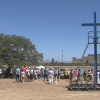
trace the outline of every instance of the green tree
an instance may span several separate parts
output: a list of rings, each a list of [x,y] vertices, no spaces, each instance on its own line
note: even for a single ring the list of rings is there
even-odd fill
[[[54,62],[54,58],[52,58],[51,63],[54,64],[55,60]]]
[[[40,53],[36,50],[35,45],[33,45],[31,41],[30,40],[30,39],[25,38],[25,37],[13,35],[4,35],[3,33],[1,34],[0,35],[0,65],[6,65],[11,66],[15,65],[20,66],[27,64],[25,65],[34,65],[38,63],[38,62],[42,62],[43,58],[43,53]]]

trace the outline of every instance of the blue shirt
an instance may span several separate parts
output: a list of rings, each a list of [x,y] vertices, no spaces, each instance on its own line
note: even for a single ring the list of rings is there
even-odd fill
[[[18,74],[19,76],[20,74],[20,69],[18,68],[17,67],[16,71]]]
[[[81,71],[78,71],[78,76],[81,76]]]
[[[47,69],[44,69],[44,74],[47,74]]]

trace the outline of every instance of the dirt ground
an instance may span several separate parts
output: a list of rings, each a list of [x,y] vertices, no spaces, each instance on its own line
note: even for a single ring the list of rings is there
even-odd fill
[[[59,80],[61,81],[57,83],[59,84],[55,84],[51,85],[47,83],[49,82],[45,81],[30,82],[20,83],[15,83],[15,79],[0,79],[0,100],[100,100],[100,91],[93,91],[95,92],[87,91],[67,91],[69,90],[65,87],[69,86],[69,80]]]

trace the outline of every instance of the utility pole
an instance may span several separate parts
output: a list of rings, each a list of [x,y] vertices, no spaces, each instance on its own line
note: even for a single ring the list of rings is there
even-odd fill
[[[94,12],[94,23],[83,23],[82,26],[94,26],[94,37],[93,38],[94,42],[93,40],[94,44],[94,80],[96,84],[97,82],[97,48],[98,40],[97,42],[98,38],[97,33],[97,28],[96,30],[97,26],[100,26],[100,23],[96,23],[96,12]]]
[[[62,50],[62,68],[63,66],[63,48]]]

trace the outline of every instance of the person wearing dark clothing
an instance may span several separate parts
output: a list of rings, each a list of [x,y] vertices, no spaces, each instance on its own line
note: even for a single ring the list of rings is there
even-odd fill
[[[20,79],[19,80],[20,76],[20,69],[18,67],[16,70],[16,83],[18,83]]]
[[[1,69],[3,70],[3,78],[5,78],[6,74],[5,76],[6,70],[5,68]]]
[[[56,67],[54,72],[55,80],[55,84],[59,83],[58,82],[58,72]]]
[[[70,79],[72,82],[73,76],[73,70],[71,68],[70,75]]]
[[[10,68],[9,66],[6,72],[7,79],[8,78],[10,78]]]
[[[86,68],[83,73],[84,80],[86,80],[87,73]]]
[[[46,77],[46,81],[47,80],[47,76],[48,72],[46,67],[45,66],[44,73],[44,82]]]

